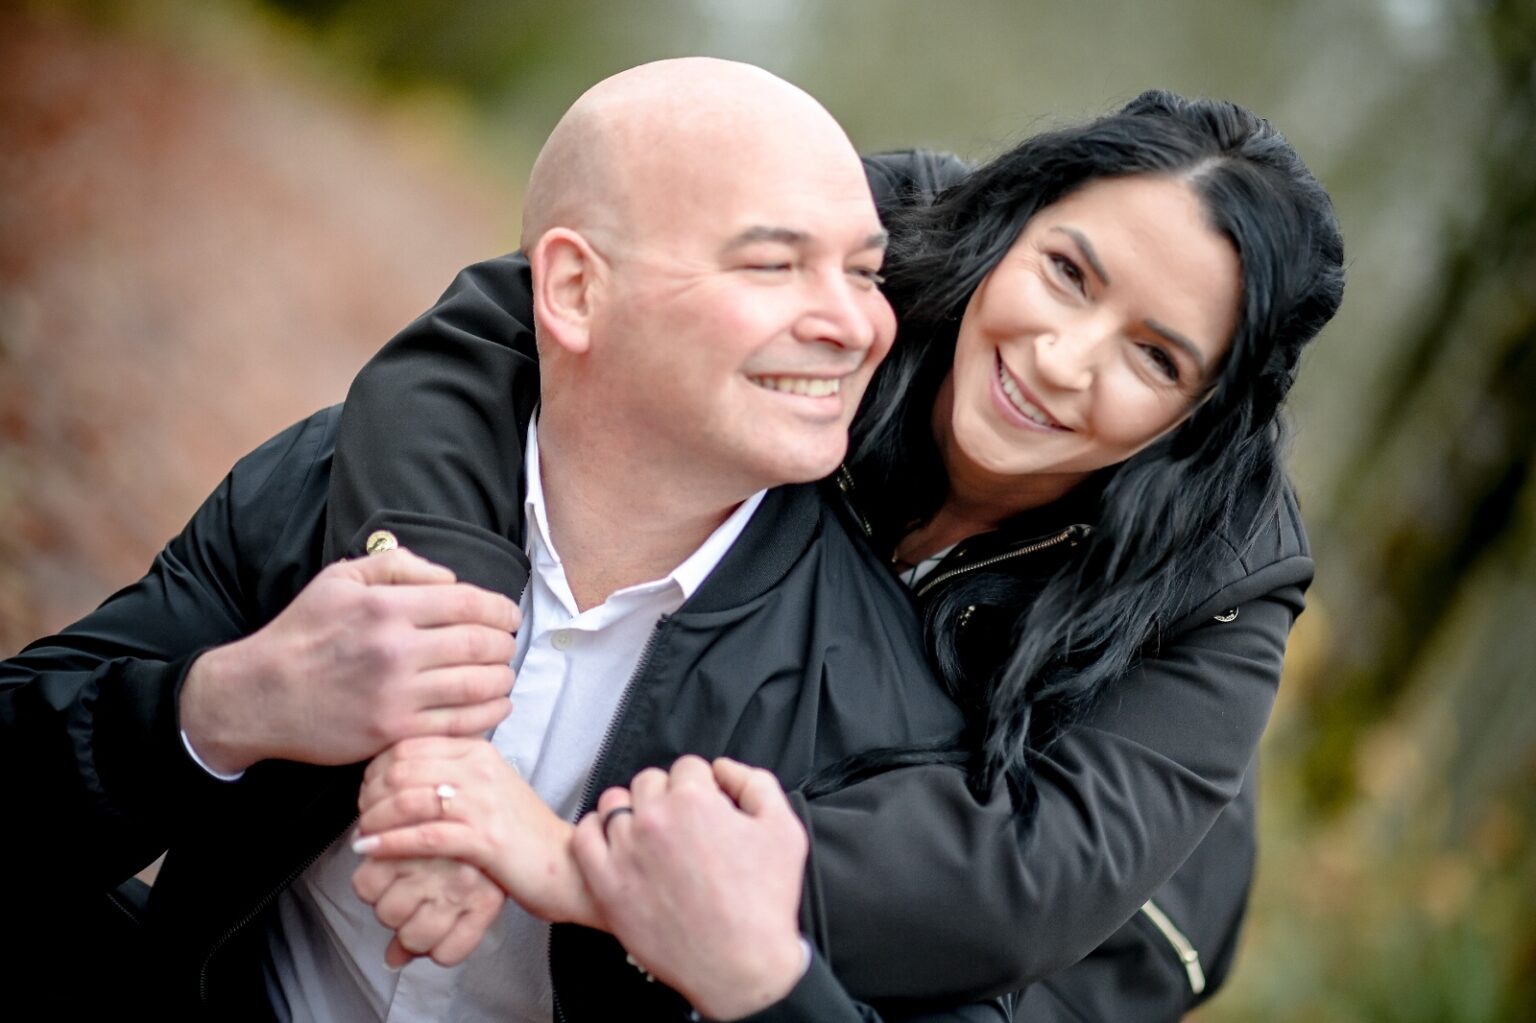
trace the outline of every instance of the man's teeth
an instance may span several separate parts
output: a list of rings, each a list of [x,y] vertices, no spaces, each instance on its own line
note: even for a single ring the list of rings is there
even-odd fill
[[[1059,429],[1058,424],[1040,408],[1027,400],[1022,394],[1014,381],[1001,364],[998,365],[998,374],[1002,389],[1014,407],[1027,418],[1044,426]]]
[[[788,376],[766,376],[749,378],[758,386],[786,393],[816,397],[823,397],[839,394],[841,385],[841,378],[792,377]]]

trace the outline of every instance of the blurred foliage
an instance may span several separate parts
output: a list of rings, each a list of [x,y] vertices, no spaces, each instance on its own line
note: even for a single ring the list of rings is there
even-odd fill
[[[1536,1012],[1536,699],[1536,475],[1536,3],[1525,0],[1173,0],[1159,5],[1087,0],[1069,6],[982,0],[942,6],[921,0],[567,0],[459,0],[451,5],[386,0],[70,0],[8,5],[71,17],[234,61],[242,51],[269,76],[299,79],[369,111],[390,110],[460,127],[465,143],[443,160],[494,163],[514,190],[548,128],[581,89],[625,65],[685,52],[749,59],[800,83],[827,103],[862,148],[929,144],[980,157],[1050,121],[1098,112],[1152,85],[1234,98],[1280,123],[1335,197],[1351,255],[1349,294],[1339,318],[1308,357],[1293,403],[1299,430],[1293,461],[1320,572],[1297,630],[1264,759],[1262,860],[1246,948],[1230,987],[1198,1014],[1201,1021],[1524,1022]],[[0,462],[0,510],[22,490]],[[0,550],[0,614],[7,599],[8,558]]]

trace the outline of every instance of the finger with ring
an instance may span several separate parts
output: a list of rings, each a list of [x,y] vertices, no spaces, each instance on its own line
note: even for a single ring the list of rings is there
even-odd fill
[[[439,801],[440,816],[446,818],[450,816],[452,801],[457,795],[456,787],[448,783],[441,783],[436,786],[435,791]]]
[[[632,806],[628,805],[622,805],[609,810],[603,815],[602,822],[602,827],[604,838],[607,841],[609,837],[609,828],[615,818],[621,815],[632,815],[634,811]]]

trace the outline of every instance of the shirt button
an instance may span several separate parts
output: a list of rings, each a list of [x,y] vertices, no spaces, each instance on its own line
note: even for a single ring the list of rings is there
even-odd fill
[[[570,630],[559,630],[553,634],[552,641],[553,647],[558,651],[564,651],[568,649],[574,641],[574,633]]]

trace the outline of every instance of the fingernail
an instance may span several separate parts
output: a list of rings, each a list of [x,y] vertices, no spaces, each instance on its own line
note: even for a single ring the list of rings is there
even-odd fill
[[[384,966],[387,971],[393,974],[398,973],[403,969],[404,964],[392,964],[387,958],[384,963]]]
[[[376,836],[365,836],[352,841],[351,848],[354,853],[360,855],[365,855],[373,851],[379,847],[380,843],[380,839]]]

